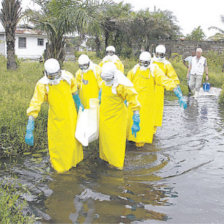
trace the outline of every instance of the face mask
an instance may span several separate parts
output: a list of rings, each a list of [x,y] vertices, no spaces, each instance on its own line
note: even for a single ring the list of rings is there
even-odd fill
[[[57,79],[55,80],[49,80],[49,84],[52,85],[58,85],[60,83],[61,79]]]
[[[86,63],[88,64],[80,64],[79,67],[82,71],[84,73],[88,72],[90,65],[90,63]]]
[[[47,78],[50,85],[58,85],[60,83],[61,79],[61,72],[60,70],[57,72],[53,73],[49,73],[45,71],[45,73],[44,71],[45,75]]]
[[[60,78],[61,76],[61,71],[60,70],[54,73],[49,73],[46,71],[44,72],[46,76],[49,80],[56,80]]]
[[[165,60],[165,54],[163,53],[156,53],[156,60],[159,62],[164,62]]]
[[[114,79],[110,79],[112,80],[106,80],[108,81],[104,80],[107,87],[108,86],[112,86],[114,82]]]
[[[108,51],[106,52],[107,56],[113,56],[115,53],[112,51]]]
[[[150,64],[150,61],[144,61],[140,60],[139,62],[140,68],[143,72],[144,71],[148,69]]]
[[[107,60],[111,62],[115,61],[114,60],[114,55],[110,56],[111,55],[107,55]]]
[[[113,84],[114,80],[114,74],[107,72],[109,73],[103,73],[102,72],[101,77],[104,81],[107,86],[111,86]]]

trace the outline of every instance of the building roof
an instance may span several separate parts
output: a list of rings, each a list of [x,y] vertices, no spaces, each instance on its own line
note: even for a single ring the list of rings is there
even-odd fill
[[[24,35],[33,36],[31,35],[38,36],[47,36],[46,34],[39,30],[24,28],[17,28],[16,33],[18,35]]]
[[[26,25],[22,24],[24,25],[19,25],[16,30],[16,35],[20,35],[33,36],[42,36],[47,37],[46,33],[43,32],[39,30],[35,30],[32,26]],[[0,33],[3,34],[5,33],[5,30],[2,24],[0,22]]]

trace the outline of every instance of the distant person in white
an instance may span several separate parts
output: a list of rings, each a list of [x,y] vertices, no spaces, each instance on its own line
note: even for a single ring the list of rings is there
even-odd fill
[[[190,65],[193,57],[197,54],[195,53],[197,52],[193,51],[191,56],[189,56],[184,59],[183,60],[184,65],[185,65],[188,69]],[[187,77],[188,90],[189,94],[191,94],[191,90],[189,85],[190,75],[190,73],[188,79]]]
[[[208,81],[208,69],[207,62],[206,58],[202,56],[202,50],[201,48],[197,48],[196,51],[196,56],[192,57],[188,70],[187,77],[188,79],[190,75],[190,79],[189,84],[192,94],[193,92],[195,97],[196,97],[199,95],[199,91],[202,83],[202,80],[204,72],[206,73],[206,81]]]
[[[193,51],[191,56],[189,56],[184,59],[183,60],[184,65],[188,68],[189,68],[191,62],[193,57],[197,54],[195,53],[197,52]]]

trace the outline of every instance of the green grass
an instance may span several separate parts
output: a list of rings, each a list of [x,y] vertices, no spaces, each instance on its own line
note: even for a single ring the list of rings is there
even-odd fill
[[[5,224],[31,224],[35,222],[35,218],[32,216],[28,216],[23,214],[24,209],[27,205],[26,201],[23,199],[21,199],[21,192],[12,185],[4,184],[3,187],[0,187],[0,223]]]
[[[20,61],[20,67],[15,71],[6,71],[6,61],[4,57],[0,57],[0,157],[17,155],[19,153],[30,151],[34,151],[47,148],[47,122],[48,106],[45,102],[42,107],[41,111],[35,122],[35,143],[33,148],[29,147],[25,144],[24,139],[27,121],[26,111],[29,105],[30,100],[33,94],[36,82],[43,76],[43,65],[38,62],[24,61]],[[25,201],[18,205],[18,201],[20,194],[12,187],[9,188],[6,184],[4,187],[0,187],[0,223],[33,223],[34,218],[21,215],[25,205]],[[211,86],[222,87],[222,92],[220,98],[220,103],[224,105],[224,84],[224,76],[221,70],[221,66],[214,65],[212,60],[210,60],[211,65],[209,65],[210,71],[209,73]],[[181,88],[185,96],[188,93],[186,75],[187,69],[182,62],[179,56],[171,60],[181,82]],[[125,75],[137,63],[137,59],[122,59],[125,66]],[[71,62],[66,62],[63,69],[70,71],[74,75],[78,68],[77,63]],[[172,92],[166,92],[166,98],[169,99],[176,98]],[[96,148],[99,146],[95,143],[88,148]],[[100,62],[99,57],[92,60],[96,63]],[[95,152],[90,155],[95,158]]]
[[[35,87],[36,82],[41,78],[43,69],[39,63],[33,62],[21,62],[19,69],[16,71],[6,71],[6,63],[5,59],[1,57],[0,60],[0,68],[1,66],[0,75],[0,130],[0,154],[5,156],[10,155],[14,155],[18,152],[30,150],[25,144],[24,139],[27,121],[26,111],[27,109]],[[39,148],[39,147],[43,148],[47,147],[46,140],[46,130],[47,112],[47,108],[48,107],[44,106],[40,114],[41,119],[37,119],[36,125],[35,136],[35,147]]]
[[[43,76],[43,65],[38,62],[24,61],[20,61],[20,67],[15,71],[6,71],[6,61],[4,57],[0,57],[0,156],[10,156],[15,155],[19,152],[42,149],[47,148],[47,121],[48,105],[44,102],[40,113],[35,122],[35,142],[34,147],[29,147],[25,144],[24,139],[27,121],[26,111],[29,105],[30,100],[33,94],[36,82]],[[181,88],[185,96],[188,93],[186,75],[187,69],[182,62],[180,56],[176,55],[171,61],[176,71],[181,82]],[[211,71],[209,72],[210,78],[210,82],[212,86],[221,87],[224,82],[224,76],[221,70],[221,66],[217,67],[212,64],[208,66],[217,68],[215,72]],[[125,75],[137,63],[137,59],[125,59],[121,58],[125,66]],[[78,68],[77,63],[71,62],[66,62],[63,69],[70,71],[74,75]],[[176,98],[172,91],[170,92],[166,92],[166,99]],[[100,62],[99,57],[92,60],[96,63]],[[220,103],[224,101],[222,92]],[[211,60],[208,62],[212,63]]]

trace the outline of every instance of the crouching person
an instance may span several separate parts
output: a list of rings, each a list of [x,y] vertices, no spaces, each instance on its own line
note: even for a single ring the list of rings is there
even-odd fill
[[[79,162],[83,160],[83,150],[81,144],[74,138],[75,134],[77,114],[74,102],[75,101],[78,108],[83,106],[81,105],[79,97],[77,93],[77,87],[76,82],[72,74],[66,71],[60,69],[60,66],[57,60],[52,58],[47,60],[44,65],[44,77],[39,80],[36,85],[33,97],[32,97],[29,108],[27,110],[27,115],[29,116],[25,139],[26,144],[33,146],[34,142],[34,138],[33,134],[34,130],[34,121],[38,114],[44,101],[48,102],[49,106],[48,117],[48,141],[50,160],[53,168],[59,173],[67,171],[71,168],[76,166]]]

